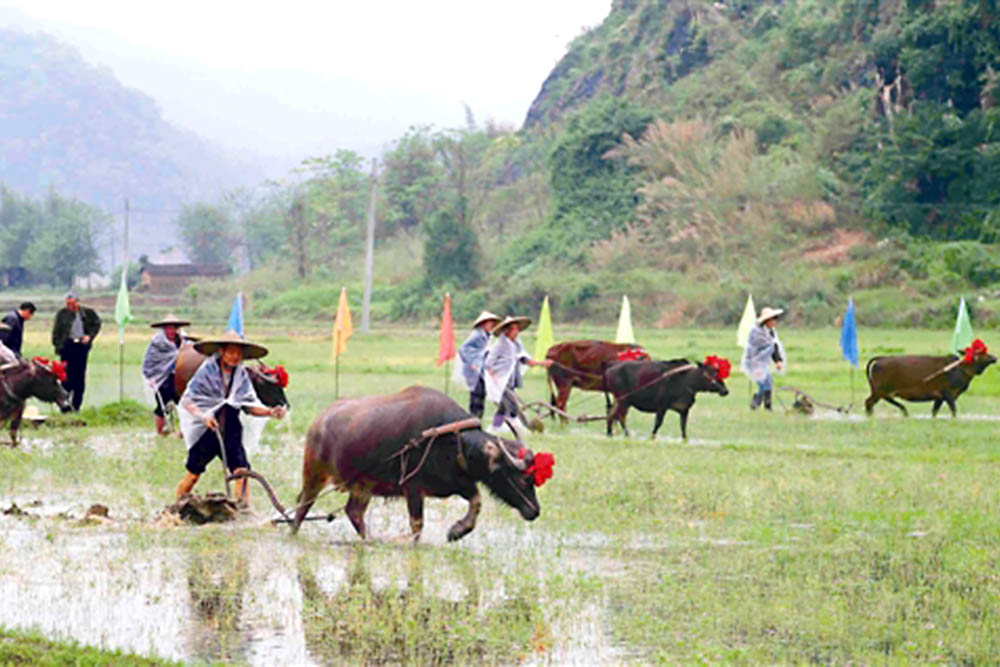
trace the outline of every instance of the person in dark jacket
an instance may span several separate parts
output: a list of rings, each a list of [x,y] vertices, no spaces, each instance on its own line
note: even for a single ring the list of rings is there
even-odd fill
[[[75,293],[71,292],[66,295],[64,308],[60,309],[56,315],[51,338],[55,351],[66,364],[67,379],[62,386],[72,394],[72,405],[75,411],[79,411],[83,399],[87,361],[91,346],[101,327],[101,319],[93,309],[81,305]]]
[[[23,340],[24,324],[33,317],[36,311],[35,305],[31,302],[26,301],[21,304],[18,309],[12,311],[2,318],[2,323],[10,328],[0,330],[0,341],[19,357],[22,357],[22,346]]]

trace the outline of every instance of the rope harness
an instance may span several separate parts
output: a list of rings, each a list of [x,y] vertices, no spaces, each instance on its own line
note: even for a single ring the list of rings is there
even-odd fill
[[[402,486],[420,471],[425,463],[436,439],[442,435],[455,434],[461,431],[482,426],[478,418],[470,418],[427,429],[421,432],[420,437],[414,437],[395,453],[385,459],[386,463],[396,458],[400,458],[400,476],[398,484]],[[407,471],[407,453],[422,446],[426,440],[426,446],[417,465],[413,470]],[[459,461],[463,463],[465,458],[461,448],[461,439],[456,439]]]

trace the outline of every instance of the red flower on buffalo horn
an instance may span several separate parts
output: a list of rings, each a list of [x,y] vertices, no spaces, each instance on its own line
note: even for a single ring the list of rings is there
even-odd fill
[[[976,357],[983,356],[988,354],[988,349],[984,342],[980,339],[975,339],[969,347],[965,348],[964,353],[963,363],[971,365]]]
[[[715,368],[718,379],[723,381],[729,377],[731,368],[731,364],[728,359],[715,356],[707,356],[703,365]]]

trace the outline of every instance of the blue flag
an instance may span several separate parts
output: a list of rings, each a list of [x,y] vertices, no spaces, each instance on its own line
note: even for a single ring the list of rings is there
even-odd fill
[[[843,358],[849,362],[853,367],[858,367],[859,359],[857,332],[855,321],[855,311],[853,299],[850,299],[844,315],[840,340],[840,344]]]
[[[240,336],[244,336],[242,302],[242,293],[238,292],[234,301],[226,328],[227,331],[231,330],[237,332]]]

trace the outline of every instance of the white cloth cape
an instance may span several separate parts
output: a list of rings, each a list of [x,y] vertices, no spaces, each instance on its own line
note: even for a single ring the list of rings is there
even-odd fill
[[[156,405],[156,393],[159,387],[169,374],[174,371],[174,366],[180,347],[171,342],[161,328],[153,337],[148,345],[144,354],[142,366],[143,386],[145,396],[148,402]],[[180,341],[182,346],[186,338],[179,330]]]
[[[501,335],[489,350],[485,362],[484,377],[487,399],[497,404],[503,399],[505,388],[515,389],[522,385],[521,370],[521,364],[531,359],[519,339],[512,340],[506,336]]]
[[[762,325],[756,325],[750,332],[741,362],[741,368],[746,375],[756,382],[764,381],[769,373],[769,367],[776,348],[787,369],[787,362],[784,350],[776,331]]]
[[[192,404],[204,414],[214,413],[225,404],[238,409],[246,407],[265,407],[258,399],[247,371],[242,364],[236,366],[228,395],[225,394],[221,369],[218,354],[206,358],[189,382],[180,402],[178,413],[180,425],[187,447],[191,448],[205,432],[206,428],[202,420],[191,412],[188,405]],[[253,434],[245,432],[244,439]]]

